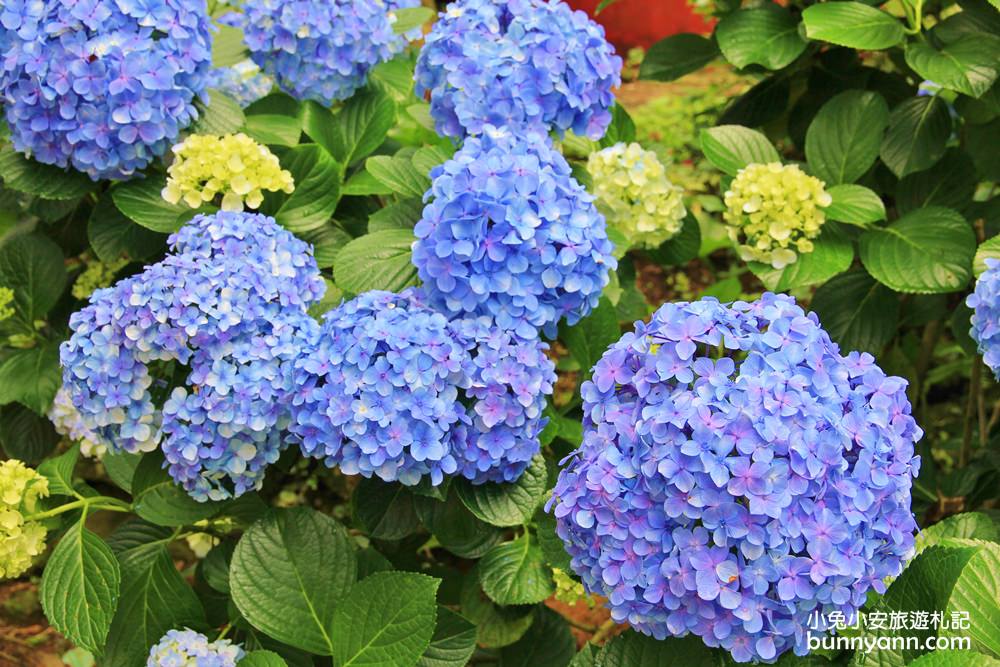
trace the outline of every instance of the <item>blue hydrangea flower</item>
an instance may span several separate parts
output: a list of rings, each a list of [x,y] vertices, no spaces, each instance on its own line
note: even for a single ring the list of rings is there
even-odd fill
[[[328,466],[339,466],[343,472],[414,485],[426,477],[436,486],[448,475],[459,474],[475,482],[515,480],[539,448],[538,435],[547,421],[542,417],[546,395],[552,392],[554,378],[553,363],[544,355],[547,346],[537,341],[522,341],[490,328],[487,320],[450,323],[445,316],[427,306],[420,291],[411,289],[399,294],[372,290],[327,313],[318,343],[296,362],[292,432],[299,438],[304,455],[324,459]]]
[[[533,129],[542,132],[571,130],[577,134],[599,140],[611,122],[612,89],[620,85],[622,62],[605,38],[603,27],[559,0],[457,0],[448,6],[427,36],[415,70],[417,95],[430,94],[431,112],[439,132],[451,137],[480,134],[486,125]]]
[[[236,667],[237,663],[246,655],[241,647],[223,639],[210,642],[206,636],[186,628],[185,630],[170,630],[150,651],[145,667]]]
[[[592,197],[573,179],[569,165],[542,135],[489,127],[481,137],[470,137],[452,159],[432,170],[432,187],[424,198],[430,201],[415,229],[417,240],[413,248],[413,260],[434,306],[453,314],[492,317],[500,328],[514,330],[523,338],[535,337],[539,328],[554,336],[558,321],[565,317],[571,326],[595,308],[616,264],[603,217],[595,208]]]
[[[266,465],[276,460],[286,435],[287,397],[292,390],[292,363],[318,332],[318,325],[305,313],[308,305],[320,300],[325,288],[309,246],[278,226],[271,217],[237,212],[222,212],[209,216],[199,215],[168,240],[173,252],[160,262],[110,288],[95,291],[87,307],[70,317],[72,337],[60,347],[65,385],[86,426],[112,451],[150,451],[161,445],[171,474],[196,499],[233,497],[260,486]]]
[[[419,6],[420,0],[334,0],[325,3],[313,0],[247,0],[243,7],[242,28],[253,59],[266,73],[274,78],[281,89],[299,100],[311,99],[327,105],[346,99],[365,84],[369,70],[374,66],[390,59],[405,47],[407,36],[396,34],[393,28],[395,9]]]
[[[867,353],[841,355],[813,314],[805,314],[790,296],[765,294],[758,302],[724,305],[709,297],[693,303],[669,303],[607,350],[584,386],[584,440],[559,476],[552,499],[559,532],[587,589],[608,596],[612,617],[656,638],[697,634],[709,646],[722,646],[738,661],[773,661],[787,649],[805,654],[810,616],[839,611],[850,617],[864,604],[869,589],[884,593],[884,578],[897,576],[913,553],[916,524],[910,510],[912,480],[920,469],[913,445],[923,434],[911,416],[903,378],[887,376]]]
[[[977,342],[979,351],[985,364],[993,371],[995,376],[1000,380],[1000,260],[992,258],[985,259],[986,269],[977,279],[973,293],[967,297],[966,304],[974,310],[971,320],[970,336]]]
[[[244,108],[269,94],[274,86],[273,78],[262,72],[259,66],[250,59],[246,59],[229,67],[219,68],[211,70],[208,75],[206,87],[219,90],[239,103]]]
[[[192,100],[203,93],[211,55],[210,24],[204,0],[146,0],[142,2],[118,0],[7,0],[0,11],[0,46],[4,55],[0,68],[0,88],[14,148],[48,165],[71,166],[96,180],[105,178],[124,179],[146,166],[173,144],[180,132],[198,116]]]

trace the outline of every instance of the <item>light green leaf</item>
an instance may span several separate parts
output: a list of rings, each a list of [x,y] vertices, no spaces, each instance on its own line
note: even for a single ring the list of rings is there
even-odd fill
[[[994,83],[1000,75],[1000,36],[979,32],[972,34],[967,34],[938,50],[925,41],[915,40],[907,44],[905,52],[906,63],[921,76],[951,90],[955,90],[975,98],[982,96]]]
[[[338,114],[334,115],[328,110],[312,102],[303,105],[303,124],[307,133],[317,143],[326,148],[342,165],[351,166],[370,154],[383,143],[396,118],[396,106],[391,97],[381,91],[365,89],[350,98]]]
[[[337,255],[341,249],[349,243],[352,239],[351,235],[336,221],[331,220],[319,228],[297,234],[301,239],[313,245],[314,256],[319,268],[328,268],[333,266]]]
[[[551,572],[539,547],[527,534],[515,540],[499,545],[490,550],[479,563],[480,582],[484,591],[489,598],[500,605],[510,605],[533,604],[543,601],[556,591]]]
[[[739,170],[752,163],[763,163],[780,162],[780,156],[769,140],[761,133],[746,127],[735,125],[722,125],[701,131],[700,138],[701,147],[707,159],[725,174],[735,176]]]
[[[403,34],[420,27],[425,23],[431,20],[435,15],[434,10],[427,7],[422,6],[397,9],[392,12],[395,18],[392,25],[393,31],[397,34]]]
[[[164,200],[161,193],[167,182],[163,174],[149,176],[117,185],[111,189],[111,195],[115,205],[125,216],[140,225],[152,231],[167,234],[177,231],[188,220],[199,212],[210,212],[217,209],[207,205],[201,209],[195,210],[183,204],[172,204]]]
[[[209,135],[219,137],[238,132],[244,125],[246,119],[242,108],[235,100],[218,90],[212,89],[207,91],[210,100],[206,106],[199,100],[195,100],[195,107],[200,115],[188,129],[191,134]]]
[[[973,271],[976,277],[980,276],[986,269],[986,259],[1000,260],[1000,236],[994,236],[979,245],[974,256]]]
[[[375,478],[363,478],[359,483],[352,497],[353,512],[371,538],[387,540],[399,540],[416,531],[419,526],[419,521],[413,506],[412,495],[408,489],[399,483],[387,483]]]
[[[967,539],[1000,542],[1000,526],[990,515],[983,512],[967,512],[950,516],[921,530],[917,535],[916,546],[918,552],[935,545],[944,543],[950,539]]]
[[[422,197],[430,186],[430,180],[428,176],[422,173],[415,167],[410,159],[402,156],[373,156],[366,161],[366,169],[374,178],[397,194],[412,197]]]
[[[53,165],[43,164],[14,151],[12,146],[8,145],[0,149],[0,174],[5,188],[51,200],[71,200],[79,198],[96,188],[97,184],[84,174],[70,169],[63,169]]]
[[[51,405],[55,395],[62,383],[62,376],[59,361],[58,343],[47,341],[33,348],[15,350],[0,363],[0,406],[16,401],[26,406],[39,415],[45,415]]]
[[[852,183],[868,171],[878,156],[883,134],[889,119],[888,105],[880,94],[869,91],[850,90],[839,94],[824,104],[810,125],[806,134],[805,151],[810,170],[815,175],[829,185]]]
[[[851,224],[861,227],[866,227],[870,224],[886,219],[886,212],[884,203],[876,193],[864,186],[852,184],[840,184],[827,189],[832,199],[832,203],[824,211],[828,220]]]
[[[719,54],[719,50],[714,41],[698,34],[683,33],[668,37],[655,43],[647,51],[640,67],[640,79],[660,81],[671,81],[702,68],[716,58]]]
[[[118,603],[121,574],[119,564],[111,550],[101,538],[78,523],[65,534],[51,555],[43,574],[40,593],[41,603],[47,619],[55,628],[74,643],[96,653],[102,651]]]
[[[463,479],[456,482],[456,488],[459,498],[472,513],[480,519],[492,525],[503,527],[519,526],[526,522],[532,515],[546,489],[547,473],[544,457],[539,452],[532,460],[529,466],[517,481],[503,484],[489,483],[475,485]]]
[[[339,600],[347,594],[355,580],[357,566],[353,548],[344,528],[328,516],[307,508],[295,508],[276,512],[252,526],[238,542],[230,567],[230,585],[233,601],[250,623],[270,636],[288,645],[322,655],[332,655],[336,642],[345,639],[334,631],[334,610]]]
[[[344,186],[343,191],[344,195],[358,196],[373,195],[390,195],[394,194],[393,188],[377,180],[370,172],[361,170],[354,173],[347,181]]]
[[[429,646],[434,633],[437,608],[435,595],[441,580],[421,574],[406,572],[378,572],[360,581],[340,603],[334,615],[332,627],[334,665],[338,667],[392,667],[404,665],[414,665]]]
[[[15,236],[0,245],[0,286],[9,287],[14,293],[14,307],[21,318],[28,324],[44,317],[59,299],[63,292],[67,279],[62,250],[57,244],[42,234],[34,233]]]
[[[248,57],[248,52],[243,40],[243,31],[238,28],[216,22],[214,26],[216,30],[212,40],[212,68],[223,68],[230,67],[242,61]]]
[[[946,103],[937,96],[923,96],[912,98],[901,103],[890,113],[889,126],[880,148],[880,155],[883,161],[900,179],[910,173],[923,170],[933,165],[944,154],[947,142],[952,132],[952,120]]]
[[[370,216],[368,222],[368,233],[386,230],[412,230],[417,222],[421,219],[424,207],[422,200],[417,198],[407,198],[381,208]]]
[[[411,230],[384,230],[365,235],[350,242],[338,253],[334,266],[335,283],[342,289],[356,294],[375,289],[396,292],[417,283],[417,271],[411,261],[411,248],[415,238]]]
[[[417,663],[417,667],[466,667],[469,659],[475,650],[476,638],[476,627],[462,616],[446,607],[439,606],[437,610],[437,624],[430,644]]]
[[[73,475],[80,451],[79,445],[73,445],[64,453],[59,456],[47,460],[38,466],[38,472],[48,480],[49,494],[58,495],[70,496],[74,495]]]
[[[723,15],[715,30],[715,36],[721,51],[728,61],[737,68],[743,68],[749,65],[759,65],[772,70],[780,69],[790,64],[805,50],[806,42],[798,33],[798,22],[787,9],[776,4],[769,4],[753,8],[741,9]]]
[[[244,132],[253,139],[262,144],[293,147],[298,144],[302,129],[300,122],[297,118],[279,114],[258,114],[247,116],[244,128]]]
[[[829,1],[807,7],[803,12],[803,21],[809,38],[857,49],[872,50],[887,49],[899,43],[904,37],[903,24],[891,15],[861,2],[845,1]]]
[[[438,146],[424,146],[416,151],[413,155],[412,160],[413,164],[421,174],[427,175],[429,179],[432,169],[442,164],[453,156],[454,151]],[[610,126],[608,132],[612,132]]]
[[[799,253],[797,261],[781,269],[775,269],[767,264],[752,262],[748,265],[752,272],[759,277],[768,289],[776,291],[785,291],[822,283],[826,281],[849,268],[854,258],[853,244],[837,223],[828,222],[823,226],[820,236],[814,240],[814,250],[809,253]]]
[[[291,149],[282,154],[281,166],[291,172],[295,182],[293,193],[284,197],[274,216],[277,222],[293,233],[302,233],[320,228],[328,222],[336,209],[340,199],[340,166],[328,152],[317,144],[304,144]],[[269,205],[272,196],[268,195]]]
[[[239,661],[239,667],[287,667],[287,662],[280,656],[273,652],[265,650],[257,650],[249,653]]]
[[[898,326],[899,304],[898,298],[891,290],[877,282],[863,269],[859,268],[834,277],[816,290],[811,303],[811,309],[819,316],[824,328],[844,352],[857,350],[875,353],[880,352],[893,336]]]
[[[945,650],[941,649],[924,655],[909,663],[907,667],[1000,667],[1000,660],[981,653],[964,650]]]
[[[952,210],[938,207],[927,207],[911,212],[885,228],[871,228],[860,238],[860,256],[863,264],[878,281],[897,291],[913,293],[947,293],[963,289],[971,277],[972,262],[976,246],[974,233],[968,222],[959,214]]]

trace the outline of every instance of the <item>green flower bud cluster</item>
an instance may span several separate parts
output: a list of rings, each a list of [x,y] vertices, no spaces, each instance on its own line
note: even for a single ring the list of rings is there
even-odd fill
[[[128,264],[128,259],[121,259],[110,262],[104,262],[94,259],[86,263],[86,268],[77,278],[73,285],[71,292],[74,297],[81,300],[86,300],[97,289],[109,287],[112,283],[117,273]]]

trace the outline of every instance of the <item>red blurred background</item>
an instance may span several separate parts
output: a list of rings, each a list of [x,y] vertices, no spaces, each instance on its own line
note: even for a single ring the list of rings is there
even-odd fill
[[[624,55],[629,48],[639,46],[647,48],[657,41],[669,35],[684,32],[707,33],[712,29],[709,20],[695,13],[684,0],[618,0],[610,6],[604,9],[595,19],[605,27],[609,41],[615,44],[620,54]],[[570,5],[577,9],[585,10],[592,16],[600,0],[567,0]]]

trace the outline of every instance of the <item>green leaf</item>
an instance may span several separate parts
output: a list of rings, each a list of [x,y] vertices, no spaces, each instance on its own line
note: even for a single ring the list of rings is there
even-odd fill
[[[529,466],[517,481],[503,484],[491,483],[475,485],[463,479],[457,482],[456,489],[459,497],[463,503],[475,516],[489,524],[502,527],[522,526],[533,514],[546,489],[547,473],[544,457],[539,453],[532,460]]]
[[[457,492],[450,492],[447,498],[443,501],[422,495],[414,495],[415,509],[422,522],[444,548],[459,557],[473,559],[481,557],[502,539],[502,530],[481,521],[467,509],[457,496]]]
[[[119,184],[111,189],[111,196],[116,207],[127,217],[136,223],[152,231],[167,234],[175,232],[191,217],[199,211],[182,204],[172,204],[163,199],[161,192],[165,186],[166,177],[161,174]],[[214,210],[214,207],[206,207],[206,210]]]
[[[534,667],[542,665],[554,667],[568,665],[576,653],[576,642],[565,619],[554,611],[543,606],[538,612],[536,620],[525,634],[516,642],[502,648],[500,654],[500,667]]]
[[[212,89],[207,91],[209,98],[208,104],[204,105],[200,100],[196,100],[195,106],[199,113],[198,119],[190,127],[188,131],[192,134],[210,135],[219,137],[237,132],[244,126],[246,119],[243,110],[237,101],[218,90]]]
[[[276,510],[272,515],[253,525],[238,542],[230,565],[230,585],[232,598],[239,610],[250,623],[270,636],[288,645],[321,655],[331,655],[335,649],[334,612],[337,602],[347,594],[355,580],[357,566],[353,548],[344,528],[328,516],[306,508]]]
[[[780,162],[780,156],[768,139],[760,132],[738,125],[721,125],[716,127],[702,130],[700,136],[701,146],[706,158],[716,167],[729,176],[735,176],[739,170],[752,163],[763,163]]]
[[[461,612],[477,626],[477,641],[482,647],[495,648],[512,644],[522,637],[531,625],[535,617],[536,605],[498,606],[487,597],[480,586],[477,565],[465,575],[460,596]]]
[[[810,125],[806,135],[805,152],[811,172],[829,185],[854,182],[870,169],[878,156],[884,131],[889,121],[888,107],[883,97],[877,93],[869,91],[850,90],[839,94],[824,104]]]
[[[412,101],[411,94],[414,82],[414,60],[407,58],[394,58],[377,65],[370,70],[370,81],[373,86],[391,95],[397,100]]]
[[[412,164],[423,174],[429,176],[432,169],[442,164],[453,156],[454,151],[438,146],[424,146],[417,150],[412,157]],[[613,116],[612,127],[609,127],[608,133],[610,134],[615,123],[615,118],[621,118],[624,111],[617,116]],[[632,122],[629,118],[628,122]],[[617,106],[612,109],[617,109]]]
[[[965,153],[957,149],[949,149],[940,160],[929,169],[909,174],[898,182],[896,194],[896,208],[900,215],[919,208],[929,206],[941,206],[961,211],[966,209],[971,203],[980,177],[977,173],[971,158]]]
[[[247,49],[243,41],[243,31],[238,28],[216,22],[214,26],[215,30],[212,40],[212,68],[226,68],[235,65],[248,57]]]
[[[1000,260],[1000,236],[994,236],[978,246],[974,257],[973,268],[973,272],[976,277],[980,276],[986,269],[986,259],[993,259]]]
[[[820,235],[814,241],[814,250],[809,253],[799,253],[797,261],[781,269],[775,269],[767,264],[752,262],[748,265],[752,272],[759,277],[769,290],[784,291],[822,283],[826,281],[849,268],[854,258],[854,248],[852,243],[837,223],[828,222],[823,227]]]
[[[334,280],[341,289],[356,294],[371,290],[382,290],[397,292],[417,283],[417,272],[411,261],[411,248],[415,238],[411,230],[384,230],[365,235],[351,241],[338,253],[334,266]]]
[[[558,535],[556,529],[557,523],[555,517],[541,508],[535,515],[536,535],[546,561],[551,567],[560,569],[567,573],[572,571],[570,564],[571,559],[565,548],[565,544]]]
[[[392,25],[393,31],[397,34],[403,34],[420,27],[425,23],[431,20],[435,15],[434,10],[427,7],[410,7],[393,10],[392,14],[396,17]]]
[[[379,181],[369,172],[362,170],[355,173],[348,179],[344,186],[343,191],[344,195],[360,196],[371,195],[390,195],[394,194],[392,187],[386,185]]]
[[[214,589],[222,593],[230,594],[229,571],[232,558],[236,544],[235,540],[227,539],[212,548],[199,565],[199,569],[205,581]]]
[[[0,408],[0,442],[7,457],[19,459],[29,465],[36,464],[53,451],[61,438],[54,429],[51,421],[46,417],[38,414],[26,407],[15,403]]]
[[[935,545],[944,543],[950,539],[967,539],[1000,542],[1000,525],[984,512],[966,512],[948,517],[941,521],[921,530],[917,535],[916,546],[918,552]]]
[[[12,146],[8,145],[0,149],[0,174],[5,188],[52,200],[74,200],[93,190],[98,185],[86,175],[76,171],[40,163],[14,151]]]
[[[298,144],[302,129],[300,122],[297,118],[285,115],[275,114],[260,114],[247,116],[244,128],[246,134],[261,144],[287,146],[292,147]]]
[[[501,605],[533,604],[543,601],[555,592],[555,585],[552,579],[551,572],[539,547],[527,534],[515,540],[499,545],[490,550],[479,563],[480,582],[484,591],[491,600]]]
[[[678,234],[654,250],[648,252],[658,264],[678,266],[684,264],[699,256],[701,242],[701,232],[700,225],[695,217],[689,213],[685,218],[681,229]]]
[[[573,658],[568,667],[594,667],[596,657],[595,652],[594,645],[590,643],[585,643],[577,654]]]
[[[112,262],[124,258],[140,261],[146,259],[163,250],[166,246],[166,236],[148,229],[134,222],[119,211],[110,195],[105,194],[98,201],[92,211],[88,222],[87,233],[90,244],[98,258],[105,262]]]
[[[904,37],[903,24],[894,17],[880,10],[860,2],[846,1],[830,1],[808,7],[803,12],[803,20],[808,38],[857,49],[872,50],[880,50],[889,48],[899,43]]]
[[[611,122],[605,134],[600,140],[599,144],[603,149],[620,143],[630,143],[636,141],[636,127],[633,120],[625,108],[620,103],[616,103],[611,107],[612,117]]]
[[[109,477],[113,483],[123,490],[131,494],[132,484],[136,468],[142,457],[141,453],[130,453],[122,451],[123,452],[108,452],[105,456],[102,462]]]
[[[858,268],[835,277],[817,289],[811,303],[811,309],[819,316],[824,328],[844,352],[855,350],[874,352],[880,352],[893,336],[898,326],[899,308],[898,298],[886,287],[877,282],[863,269]]]
[[[714,41],[698,34],[682,33],[668,37],[653,44],[647,51],[640,67],[639,79],[663,81],[671,81],[702,68],[716,58],[719,54],[719,50]]]
[[[299,233],[299,237],[313,246],[314,256],[319,268],[328,268],[333,266],[339,251],[352,240],[352,236],[336,221],[331,220],[319,228]]]
[[[914,293],[946,293],[964,289],[971,276],[972,262],[976,246],[974,233],[968,222],[959,214],[952,210],[938,207],[927,207],[911,212],[885,228],[871,228],[860,238],[860,256],[863,264],[878,281],[896,291]]]
[[[946,88],[978,98],[988,91],[1000,75],[1000,36],[979,32],[972,34],[966,34],[938,50],[925,41],[916,40],[908,43],[905,52],[906,63],[921,76]]]
[[[188,495],[186,491],[174,481],[163,467],[164,459],[160,452],[145,454],[136,468],[132,481],[133,507],[137,515],[155,524],[165,526],[180,526],[209,518],[220,511],[222,504],[217,502],[200,502]]]
[[[52,401],[62,382],[58,343],[47,341],[33,348],[15,350],[0,363],[0,406],[14,401],[21,403],[40,415],[45,415],[51,405]]]
[[[437,623],[430,644],[417,663],[417,667],[465,667],[475,650],[476,638],[476,627],[462,616],[446,607],[439,606],[437,610]]]
[[[67,281],[63,253],[60,247],[46,236],[35,233],[15,236],[0,245],[0,284],[14,291],[14,305],[21,318],[28,324],[44,317],[60,298]]]
[[[403,196],[422,197],[430,186],[430,180],[428,176],[422,173],[415,167],[410,159],[400,156],[374,156],[367,159],[365,168],[374,178],[397,194]]]
[[[987,124],[981,125],[966,125],[964,129],[966,134],[965,149],[972,158],[979,173],[986,179],[1000,182],[1000,152],[993,149],[1000,143],[1000,117]]]
[[[940,649],[924,655],[909,663],[909,667],[1000,667],[1000,661],[987,655],[964,650],[946,650]]]
[[[705,644],[694,634],[681,639],[671,638],[661,641],[630,630],[610,639],[600,650],[594,662],[594,667],[673,667],[677,665],[708,665],[717,664],[721,662]]]
[[[370,216],[368,222],[368,233],[386,230],[411,230],[422,216],[424,205],[421,199],[415,198],[407,198],[391,204],[377,211]]]
[[[340,603],[334,615],[332,627],[334,664],[338,667],[363,666],[393,667],[399,665],[414,665],[430,644],[434,632],[437,607],[435,596],[441,580],[421,574],[405,572],[378,572],[360,581]]]
[[[946,103],[937,96],[920,96],[902,102],[890,113],[889,126],[881,145],[880,152],[881,159],[897,177],[901,178],[910,173],[923,170],[933,165],[944,154],[947,142],[952,132],[952,120]]]
[[[313,102],[303,105],[303,124],[307,133],[317,143],[323,146],[343,165],[351,166],[369,155],[383,143],[396,118],[396,106],[391,97],[381,91],[365,89],[352,96],[337,115]]]
[[[621,337],[615,307],[603,296],[597,308],[577,324],[571,327],[563,326],[559,337],[566,345],[575,360],[579,363],[582,372],[588,373],[610,346]]]
[[[239,662],[239,667],[287,667],[287,662],[280,656],[273,652],[265,650],[257,650],[246,654]]]
[[[281,166],[291,172],[294,179],[295,190],[284,199],[274,216],[277,222],[293,233],[302,233],[320,228],[328,222],[336,209],[340,199],[340,166],[328,152],[317,144],[304,144],[291,149],[282,155]]]
[[[715,30],[715,37],[722,53],[731,64],[741,69],[750,65],[759,65],[772,70],[778,70],[790,64],[805,50],[806,42],[798,33],[798,22],[787,9],[774,3],[758,7],[739,10],[723,15]]]
[[[159,542],[168,541],[173,533],[173,530],[167,527],[159,526],[138,518],[134,517],[127,520],[115,529],[107,539],[107,544],[116,555],[140,547]]]
[[[48,480],[49,493],[53,495],[74,496],[73,475],[80,451],[79,445],[73,445],[64,453],[59,456],[47,460],[38,466],[38,472]]]
[[[387,540],[399,540],[415,532],[419,526],[419,521],[413,506],[412,495],[408,489],[399,483],[387,483],[375,478],[362,478],[355,490],[352,498],[353,512],[371,538]]]
[[[824,211],[828,220],[851,224],[861,227],[866,227],[870,224],[886,219],[886,213],[885,206],[881,198],[873,191],[863,186],[852,184],[840,184],[827,189],[832,199],[832,203]]]
[[[68,530],[54,550],[43,573],[40,595],[42,607],[49,622],[60,632],[77,645],[96,653],[101,653],[118,604],[121,573],[118,562],[108,545],[94,533],[86,529],[81,522]]]
[[[186,628],[207,630],[204,610],[196,594],[177,570],[165,546],[161,545],[154,548],[139,547],[118,554],[123,576],[121,600],[112,622],[102,665],[141,665],[145,663],[151,647],[157,643],[168,630]]]

